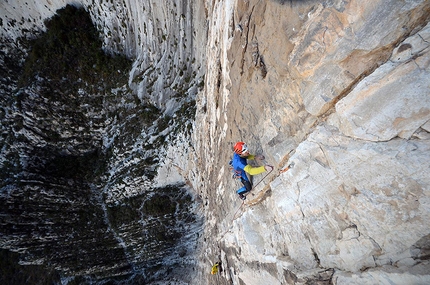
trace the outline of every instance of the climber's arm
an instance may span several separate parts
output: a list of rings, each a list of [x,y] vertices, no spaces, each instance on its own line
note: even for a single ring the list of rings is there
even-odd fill
[[[253,167],[249,165],[248,165],[244,167],[244,171],[251,175],[255,175],[260,174],[266,171],[264,166],[257,167]]]

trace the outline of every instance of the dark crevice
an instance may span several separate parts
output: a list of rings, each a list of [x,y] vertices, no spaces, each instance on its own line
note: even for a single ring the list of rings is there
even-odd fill
[[[253,6],[245,24],[246,24],[245,26],[246,34],[244,38],[245,38],[245,42],[243,47],[242,48],[242,57],[240,67],[240,74],[242,75],[244,72],[245,55],[247,50],[249,39],[249,27],[251,19],[255,6]]]

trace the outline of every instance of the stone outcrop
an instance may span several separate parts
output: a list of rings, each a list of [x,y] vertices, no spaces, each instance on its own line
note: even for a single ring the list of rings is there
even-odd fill
[[[200,156],[200,191],[206,202],[207,223],[202,261],[208,264],[221,259],[224,268],[218,284],[424,284],[430,282],[428,255],[429,228],[429,171],[430,70],[429,1],[327,1],[323,4],[312,1],[240,1],[216,3],[212,10],[212,24],[209,33],[208,51],[209,57],[206,93],[199,101],[198,123],[195,141]],[[266,162],[276,167],[252,192],[242,206],[235,192],[241,186],[229,177],[228,164],[233,142],[245,140],[254,152],[266,154]],[[287,165],[293,166],[286,173],[278,174]],[[253,179],[257,184],[265,175],[258,175]]]

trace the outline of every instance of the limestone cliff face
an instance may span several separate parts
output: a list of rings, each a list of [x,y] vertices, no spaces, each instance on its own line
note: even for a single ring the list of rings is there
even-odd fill
[[[49,263],[69,275],[90,275],[100,278],[134,275],[136,282],[167,281],[182,284],[429,284],[430,175],[430,107],[429,2],[424,0],[406,1],[383,0],[273,1],[242,0],[232,1],[22,1],[1,2],[2,68],[8,51],[20,43],[14,41],[21,35],[43,28],[43,21],[68,3],[84,6],[101,32],[105,50],[109,52],[123,52],[134,60],[128,82],[107,95],[75,93],[67,104],[52,101],[31,89],[17,93],[13,69],[2,69],[1,92],[1,167],[9,171],[1,185],[2,219],[1,246],[24,254],[23,264]],[[228,166],[233,144],[239,140],[246,141],[253,152],[265,154],[267,163],[276,167],[260,184],[263,175],[254,177],[255,188],[243,205],[234,192],[241,186],[232,179]],[[142,123],[150,103],[163,110],[158,116],[170,115],[177,119],[180,107],[192,112],[195,97],[197,108],[191,143],[186,131],[174,132],[174,125],[168,125],[159,135],[151,132],[156,127]],[[202,199],[201,210],[205,217],[205,227],[198,244],[198,264],[194,258],[195,242],[200,235],[198,227],[193,227],[194,209],[186,190],[169,187],[176,183],[191,185]],[[86,128],[62,123],[64,118],[72,120],[73,116],[44,117],[40,114],[65,114],[71,101]],[[99,155],[109,155],[103,176],[90,171],[99,168]],[[208,273],[214,261],[222,261],[223,270],[214,277]],[[40,169],[29,166],[45,165],[50,175],[41,180]],[[144,148],[161,141],[169,141],[167,145],[141,152]],[[44,150],[29,164],[30,150]],[[58,170],[55,165],[67,165],[71,160],[75,166],[71,174],[68,167]],[[97,177],[82,177],[82,166]],[[162,158],[158,168],[144,164]],[[164,191],[159,196],[150,192],[151,187]],[[170,247],[173,241],[181,241],[186,246]],[[293,167],[280,175],[279,171],[289,165]],[[149,242],[159,234],[162,242]],[[162,218],[144,219],[154,213]],[[109,117],[113,110],[120,115]],[[52,140],[51,129],[58,140]]]
[[[206,199],[205,210],[207,223],[201,258],[207,269],[211,262],[222,261],[224,270],[218,277],[210,276],[206,284],[365,284],[428,284],[430,280],[428,259],[430,222],[429,130],[430,110],[430,3],[426,1],[284,1],[238,1],[215,2],[211,8],[208,47],[208,66],[205,95],[199,97],[195,143],[199,160],[201,195]],[[243,205],[234,192],[242,186],[231,178],[228,165],[233,143],[241,140],[247,142],[253,152],[266,154],[266,162],[276,167],[248,196]],[[293,167],[283,174],[278,171],[289,165]],[[254,183],[258,183],[265,175],[254,176]]]

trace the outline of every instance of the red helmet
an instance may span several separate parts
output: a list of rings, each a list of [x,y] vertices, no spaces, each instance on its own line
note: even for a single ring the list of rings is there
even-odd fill
[[[243,142],[237,142],[234,147],[234,152],[240,155],[245,152],[249,150],[248,149],[247,145]]]

